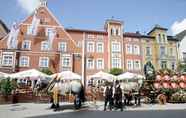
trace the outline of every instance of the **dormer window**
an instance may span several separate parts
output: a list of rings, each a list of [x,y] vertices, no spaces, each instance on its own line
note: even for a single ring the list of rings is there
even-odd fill
[[[22,49],[30,50],[31,46],[31,41],[28,40],[24,40],[22,44]]]

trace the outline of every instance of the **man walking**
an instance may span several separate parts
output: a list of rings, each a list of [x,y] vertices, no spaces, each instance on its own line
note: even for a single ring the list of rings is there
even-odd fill
[[[122,97],[122,90],[119,84],[117,85],[116,85],[114,97],[115,99],[115,105],[117,108],[121,108],[121,111],[123,111]]]
[[[107,85],[105,88],[104,93],[105,98],[104,111],[106,111],[107,104],[109,103],[109,107],[110,111],[112,110],[113,100],[113,89],[112,85],[110,86]]]

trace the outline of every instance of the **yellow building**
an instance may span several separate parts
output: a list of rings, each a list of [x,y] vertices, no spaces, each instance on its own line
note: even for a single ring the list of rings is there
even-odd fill
[[[167,30],[169,30],[158,25],[156,25],[148,34],[149,37],[145,38],[144,36],[144,42],[143,40],[144,46],[144,52],[147,54],[144,54],[144,62],[151,61],[154,66],[156,70],[168,68],[169,69],[174,70],[177,68],[178,58],[178,53],[179,55],[178,48],[178,42],[177,38],[176,38],[172,36],[168,36],[167,34]],[[153,39],[154,40],[149,40],[149,39]],[[150,56],[149,54],[150,52]]]

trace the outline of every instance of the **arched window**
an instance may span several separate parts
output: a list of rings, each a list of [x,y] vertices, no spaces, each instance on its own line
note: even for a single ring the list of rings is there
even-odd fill
[[[114,32],[112,27],[111,30],[111,35],[113,35],[113,31]]]
[[[119,30],[117,28],[116,30],[116,34],[118,37],[119,33]]]

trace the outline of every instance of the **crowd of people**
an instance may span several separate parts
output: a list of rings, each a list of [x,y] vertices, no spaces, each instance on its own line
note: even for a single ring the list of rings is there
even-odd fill
[[[104,111],[108,110],[107,109],[107,106],[111,112],[113,108],[117,109],[121,109],[119,110],[123,111],[123,106],[126,105],[130,105],[133,98],[134,98],[135,102],[136,105],[140,105],[140,92],[137,92],[133,94],[132,93],[130,90],[128,93],[123,93],[123,92],[120,86],[119,81],[116,81],[114,86],[112,83],[106,85],[104,89],[103,95],[105,98]]]

